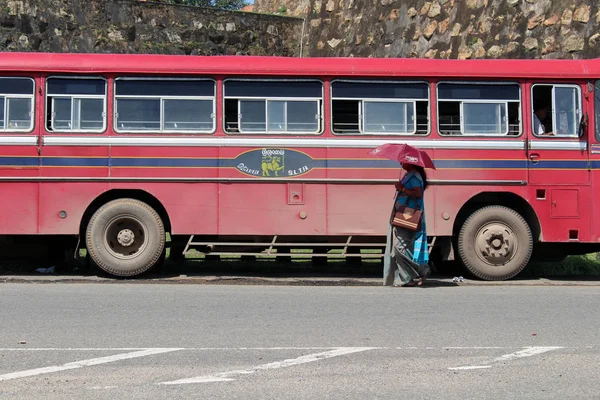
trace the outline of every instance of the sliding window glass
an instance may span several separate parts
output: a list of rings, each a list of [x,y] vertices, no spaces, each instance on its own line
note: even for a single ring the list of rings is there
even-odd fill
[[[189,134],[214,132],[215,126],[215,81],[206,79],[183,79],[135,78],[116,78],[115,83],[115,103],[114,112],[115,130],[120,133],[185,133]]]
[[[35,85],[33,79],[20,77],[0,77],[0,131],[20,132],[24,131],[27,132],[32,130],[34,113],[33,106],[34,93]]]
[[[228,79],[224,83],[225,132],[232,133],[259,134],[263,133],[284,134],[317,134],[321,132],[321,114],[323,93],[322,82],[307,80],[242,80]]]
[[[332,127],[335,134],[355,135],[360,134],[387,135],[426,135],[429,131],[429,87],[427,83],[422,83],[389,81],[355,81],[337,80],[332,83]]]
[[[579,85],[563,84],[534,84],[532,87],[532,100],[533,104],[531,117],[533,122],[534,130],[534,135],[548,137],[556,136],[569,137],[578,137],[583,132],[580,130],[583,115],[581,97],[581,91]]]
[[[47,87],[46,102],[47,109],[46,126],[49,131],[56,132],[75,132],[98,133],[103,132],[106,128],[106,79],[98,77],[49,77],[46,82]]]
[[[519,84],[469,83],[441,83],[437,85],[438,101],[438,128],[441,135],[473,135],[488,136],[517,135],[521,134],[520,88]]]

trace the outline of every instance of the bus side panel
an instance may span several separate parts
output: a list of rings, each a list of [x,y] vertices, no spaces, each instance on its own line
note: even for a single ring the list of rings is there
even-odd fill
[[[303,148],[267,147],[263,148],[233,147],[221,147],[219,161],[220,165],[219,178],[233,180],[233,183],[220,183],[219,188],[219,233],[227,235],[244,234],[267,235],[327,235],[327,193],[326,184],[318,181],[326,178],[326,151],[321,148]],[[294,182],[296,178],[318,180],[310,183]]]
[[[462,181],[466,184],[472,185],[476,181],[482,181],[490,185],[502,185],[502,181],[512,181],[516,183],[527,182],[527,162],[525,149],[492,149],[488,150],[476,149],[437,149],[435,151],[435,164],[437,169],[433,171],[427,170],[428,178],[443,181]],[[516,140],[506,139],[508,143],[519,145]]]
[[[78,234],[81,221],[84,213],[93,200],[103,193],[108,189],[108,184],[101,182],[42,182],[40,185],[40,215],[39,232],[42,234]],[[66,212],[66,217],[61,217],[61,211]]]
[[[218,227],[218,182],[201,182],[201,180],[214,178],[219,176],[218,147],[168,146],[114,146],[111,150],[111,177],[122,179],[132,179],[132,182],[112,182],[111,189],[143,190],[158,199],[168,214],[173,234],[216,234]],[[171,181],[176,179],[190,180],[189,183]],[[144,182],[144,180],[154,180],[154,182]]]
[[[32,144],[25,145],[0,145],[0,178],[4,180],[0,182],[0,195],[3,203],[0,209],[0,234],[33,234],[38,233],[38,196],[39,184],[35,182],[19,182],[19,178],[34,179],[39,176],[39,162],[37,146]],[[8,142],[12,139],[9,135],[0,137],[0,142],[4,141]]]
[[[218,227],[218,183],[120,183],[111,185],[113,189],[135,189],[147,192],[156,198],[164,207],[171,223],[171,233],[176,234],[216,234]]]
[[[533,185],[528,187],[530,203],[536,212],[540,222],[543,242],[590,242],[592,238],[590,222],[593,216],[592,211],[591,187],[586,185],[567,186],[563,185]]]
[[[440,186],[432,186],[432,190],[428,190],[426,200],[426,204],[428,215],[427,220],[428,236],[451,236],[453,233],[453,227],[458,214],[464,205],[479,194],[488,192],[503,193],[512,193],[522,198],[527,202],[527,188],[523,186],[454,186],[438,185]],[[428,204],[433,204],[433,207],[428,207]],[[431,199],[431,202],[427,202],[427,199]]]
[[[220,234],[291,235],[325,235],[327,222],[326,197],[326,184],[306,184],[290,182],[292,183],[263,183],[221,184],[219,191]]]
[[[2,205],[0,208],[0,234],[4,235],[11,234],[34,234],[38,233],[38,197],[39,183],[35,182],[2,182],[0,185],[0,196],[2,199]]]
[[[403,172],[399,162],[369,155],[370,148],[327,148],[326,172],[327,178],[330,182],[349,180],[353,183],[329,183],[327,189],[328,235],[386,235],[395,195],[394,183],[399,180]]]
[[[327,234],[332,235],[386,235],[395,195],[395,189],[392,183],[385,185],[352,185],[346,184],[342,185],[332,184],[328,185],[328,208],[329,228]]]

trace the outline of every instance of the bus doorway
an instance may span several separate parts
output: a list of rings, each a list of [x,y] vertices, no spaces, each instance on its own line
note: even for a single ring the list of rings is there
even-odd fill
[[[588,145],[588,131],[581,125],[582,117],[586,109],[582,94],[582,87],[574,84],[562,84],[538,83],[531,85],[531,94],[532,106],[530,111],[531,127],[529,134],[527,154],[528,158],[528,178],[530,203],[537,211],[542,227],[542,238],[544,242],[585,241],[590,240],[590,230],[588,221],[591,217],[590,186],[591,179],[589,166]]]

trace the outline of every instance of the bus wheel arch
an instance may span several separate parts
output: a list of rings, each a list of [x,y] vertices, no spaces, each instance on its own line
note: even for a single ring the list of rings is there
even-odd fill
[[[112,189],[101,194],[92,201],[85,211],[82,217],[79,232],[81,238],[85,237],[86,228],[93,214],[101,207],[105,204],[111,201],[124,198],[129,198],[141,201],[147,204],[155,210],[162,219],[166,232],[171,232],[171,224],[169,216],[163,204],[154,196],[146,191],[137,189]]]
[[[86,248],[91,259],[99,268],[112,275],[121,277],[138,275],[161,263],[164,259],[166,250],[166,233],[170,231],[171,224],[164,206],[153,196],[146,192],[139,190],[111,190],[101,195],[92,202],[84,214],[80,227],[80,237]],[[131,251],[137,254],[131,257],[126,255]],[[140,239],[144,247],[136,248],[140,243]]]
[[[476,195],[463,206],[457,215],[454,225],[453,234],[453,244],[458,256],[467,269],[477,277],[488,280],[500,280],[509,279],[520,273],[529,261],[533,250],[533,244],[542,239],[540,224],[536,214],[530,205],[522,198],[512,193],[500,192],[487,192]]]

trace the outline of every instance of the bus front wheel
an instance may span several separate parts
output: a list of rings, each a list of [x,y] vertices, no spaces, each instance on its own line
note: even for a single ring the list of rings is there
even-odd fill
[[[89,255],[99,268],[112,275],[123,277],[139,275],[157,264],[160,260],[165,248],[165,230],[162,220],[156,211],[147,204],[138,200],[125,198],[110,201],[98,209],[91,218],[88,224],[86,232],[86,242]]]
[[[458,250],[463,263],[471,273],[484,280],[503,280],[512,278],[522,271],[529,261],[532,253],[533,243],[532,233],[527,223],[520,214],[510,208],[502,206],[487,206],[476,211],[465,221],[458,235]]]

